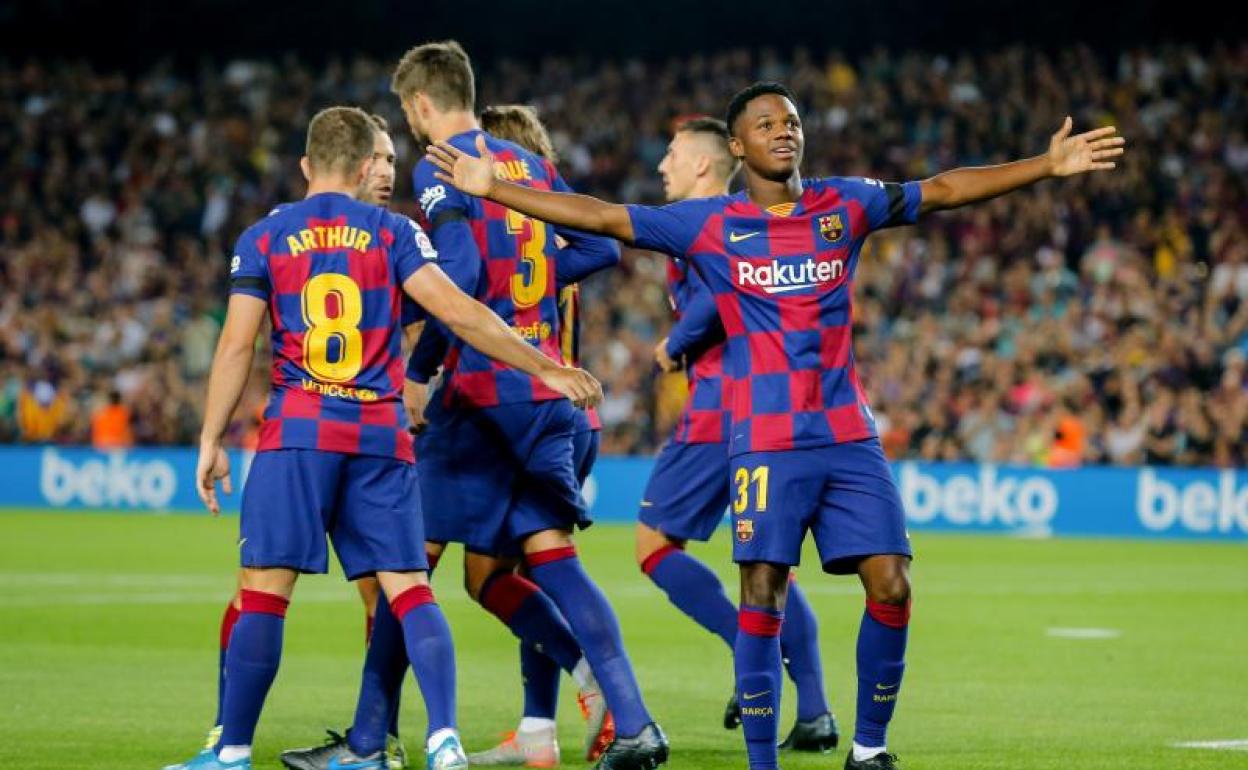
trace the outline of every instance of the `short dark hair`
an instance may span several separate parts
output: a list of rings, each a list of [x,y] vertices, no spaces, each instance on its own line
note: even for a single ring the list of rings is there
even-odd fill
[[[472,109],[475,101],[475,82],[469,57],[461,45],[454,40],[418,45],[405,53],[394,72],[391,83],[391,90],[403,100],[418,92],[425,92],[439,110]]]
[[[735,132],[735,122],[751,101],[760,96],[771,94],[779,95],[796,104],[796,100],[787,87],[777,82],[756,82],[740,91],[732,97],[727,110],[725,121],[726,126],[729,132]]]

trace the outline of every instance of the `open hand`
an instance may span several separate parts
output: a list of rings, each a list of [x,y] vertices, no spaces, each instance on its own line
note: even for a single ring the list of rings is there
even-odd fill
[[[1093,171],[1112,170],[1117,166],[1113,159],[1122,155],[1125,150],[1125,138],[1118,136],[1116,127],[1110,126],[1072,136],[1073,120],[1068,116],[1060,129],[1052,137],[1048,154],[1052,176],[1062,177]]]
[[[220,509],[215,486],[218,479],[222,481],[222,488],[225,494],[232,494],[232,485],[228,455],[218,442],[205,441],[201,443],[196,472],[197,492],[201,500],[214,516],[219,515]]]
[[[435,177],[452,185],[464,192],[479,197],[487,197],[495,181],[495,156],[488,150],[484,135],[477,135],[476,148],[480,157],[475,157],[465,153],[447,142],[439,142],[426,147],[426,158],[440,170],[435,172]]]

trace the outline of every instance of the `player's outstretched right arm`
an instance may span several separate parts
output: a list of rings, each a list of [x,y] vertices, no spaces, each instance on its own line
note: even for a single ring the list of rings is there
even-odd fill
[[[489,151],[483,136],[477,136],[476,147],[480,157],[474,157],[443,141],[428,147],[426,157],[440,170],[435,176],[466,193],[491,200],[523,214],[552,224],[610,236],[630,244],[634,241],[633,225],[626,206],[608,203],[590,196],[537,190],[498,179],[495,174],[495,158]]]
[[[410,275],[403,283],[404,290],[431,314],[446,324],[450,331],[476,350],[511,367],[540,378],[547,386],[571,399],[580,407],[593,407],[602,401],[602,387],[587,371],[560,365],[526,342],[488,307],[465,294],[435,265],[430,264]]]

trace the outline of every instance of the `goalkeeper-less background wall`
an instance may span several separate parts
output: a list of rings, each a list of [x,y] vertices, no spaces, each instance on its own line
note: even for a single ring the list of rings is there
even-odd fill
[[[917,530],[976,531],[1040,537],[1070,535],[1221,539],[1248,543],[1248,472],[1227,470],[1155,468],[1088,468],[1063,470],[957,463],[900,462],[894,465],[911,527]],[[159,512],[202,512],[193,484],[196,455],[191,449],[143,449],[120,452],[100,452],[83,448],[48,447],[40,448],[0,447],[0,506],[59,509],[113,509]],[[597,520],[605,522],[631,522],[653,461],[648,458],[605,457],[600,460],[585,490]],[[231,457],[236,492],[224,502],[235,511],[250,456],[237,451]]]

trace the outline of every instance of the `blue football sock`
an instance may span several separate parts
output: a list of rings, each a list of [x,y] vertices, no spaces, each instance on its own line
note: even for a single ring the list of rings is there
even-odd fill
[[[456,728],[456,672],[454,651],[450,629],[428,586],[415,586],[395,597],[390,607],[402,626],[408,658],[414,672],[424,700],[429,721],[426,737],[443,728]]]
[[[653,554],[642,563],[642,570],[665,592],[672,603],[701,626],[722,639],[731,649],[734,645],[737,632],[737,610],[725,594],[723,586],[717,575],[708,567],[676,546],[668,545]]]
[[[401,701],[401,690],[396,693],[391,705],[388,731],[389,735],[399,737],[399,716]]]
[[[274,594],[243,589],[241,593],[241,613],[230,637],[226,658],[226,683],[222,720],[223,732],[218,746],[248,746],[252,744],[256,727],[265,699],[278,670],[281,656],[285,614],[290,600]]]
[[[652,720],[645,706],[630,662],[624,650],[618,621],[612,608],[601,591],[584,570],[572,546],[528,554],[527,558],[533,580],[552,598],[568,622],[592,669],[614,718],[618,736],[634,737]]]
[[[523,716],[553,720],[556,716],[561,671],[559,665],[548,656],[537,650],[530,645],[522,643],[520,647],[520,665],[524,695],[524,705]]]
[[[861,623],[857,646],[858,692],[856,725],[854,742],[865,747],[882,747],[886,745],[886,730],[894,712],[905,665],[904,661],[909,619],[909,603],[903,606],[879,604],[869,601]]]
[[[394,615],[387,601],[383,598],[378,601],[374,618],[371,638],[366,654],[354,722],[348,734],[351,750],[360,756],[367,756],[384,747],[386,730],[397,730],[391,720],[396,720],[402,682],[408,667],[408,660],[403,628]]]
[[[226,659],[230,636],[239,617],[239,611],[235,606],[233,596],[226,608],[221,621],[219,636],[219,645],[218,694],[217,711],[212,725],[217,726],[222,724],[224,705],[226,675]]]
[[[769,609],[742,605],[739,614],[739,628],[734,647],[734,659],[743,733],[746,743],[750,770],[776,770],[778,765],[777,734],[782,682],[779,636],[784,613]]]
[[[564,670],[571,672],[583,655],[570,627],[551,598],[530,580],[509,571],[496,573],[487,579],[480,592],[480,604],[501,620],[521,642],[528,644],[551,658]]]
[[[818,638],[818,622],[809,602],[796,582],[790,582],[785,614],[785,620],[781,631],[780,642],[789,675],[795,685],[797,700],[797,720],[808,721],[830,711],[825,692]]]

